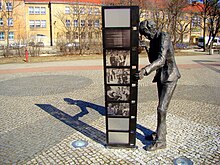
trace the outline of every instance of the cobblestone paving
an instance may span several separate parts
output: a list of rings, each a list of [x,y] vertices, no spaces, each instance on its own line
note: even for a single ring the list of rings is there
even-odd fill
[[[220,104],[219,100],[220,96],[220,89],[219,64],[208,68],[203,61],[204,65],[199,68],[181,68],[182,77],[179,82],[170,105],[167,119],[168,131],[166,149],[153,152],[145,152],[144,147],[149,143],[144,140],[144,135],[151,130],[154,131],[156,126],[156,109],[157,105],[156,88],[151,82],[153,75],[139,82],[139,92],[137,137],[136,148],[132,149],[120,148],[105,148],[105,125],[103,91],[103,74],[102,70],[78,71],[46,72],[26,73],[8,74],[0,75],[0,139],[0,164],[88,164],[100,165],[105,164],[138,164],[142,165],[149,164],[173,164],[173,159],[183,156],[190,159],[196,164],[220,164]],[[73,148],[70,143],[79,139],[88,141],[89,145],[84,148]],[[61,79],[63,78],[63,82],[53,79],[57,77]],[[30,88],[32,83],[34,89]],[[39,94],[44,91],[44,95]],[[21,84],[15,84],[16,81]],[[56,85],[60,85],[59,89]]]

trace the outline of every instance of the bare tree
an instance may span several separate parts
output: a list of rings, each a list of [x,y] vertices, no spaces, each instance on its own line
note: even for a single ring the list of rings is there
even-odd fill
[[[184,15],[178,19],[177,22],[177,26],[178,28],[176,29],[177,35],[178,33],[179,38],[177,42],[183,44],[184,35],[189,34],[189,33],[191,29],[190,30],[190,25],[191,21],[189,20],[184,19]]]
[[[197,7],[201,9],[201,13],[200,14],[203,19],[203,27],[202,25],[203,31],[203,39],[204,37],[203,47],[204,51],[206,51],[209,43],[210,43],[210,47],[208,48],[211,48],[213,43],[214,39],[219,31],[220,27],[220,4],[219,0],[203,0],[203,5]],[[209,38],[208,42],[205,42],[205,38],[207,35],[207,31],[209,34]],[[211,39],[212,37],[212,41]]]
[[[186,0],[167,0],[167,10],[168,18],[167,27],[168,31],[171,35],[172,36],[174,45],[179,41],[179,36],[178,34],[179,28],[183,27],[181,26],[180,25],[180,20],[183,14],[183,9],[188,5],[188,1]]]
[[[78,54],[88,53],[92,52],[95,49],[99,48],[99,53],[101,49],[101,12],[99,7],[96,7],[84,4],[84,5],[77,3],[78,4],[73,4],[68,7],[68,12],[64,13],[64,11],[58,11],[55,15],[56,19],[57,17],[58,22],[62,24],[62,26],[56,26],[57,30],[61,32],[60,36],[66,36],[64,37],[59,37],[58,43],[59,42],[61,42],[61,44],[66,43],[71,43],[76,44],[72,47],[69,47],[70,52],[74,51],[80,53]]]
[[[209,48],[211,49],[213,45],[214,40],[216,36],[219,31],[220,27],[220,2],[217,0],[207,0],[206,2],[207,14],[208,20],[207,25],[209,32],[209,39],[207,43],[208,44],[210,41],[210,46]],[[207,46],[209,45],[205,45]]]

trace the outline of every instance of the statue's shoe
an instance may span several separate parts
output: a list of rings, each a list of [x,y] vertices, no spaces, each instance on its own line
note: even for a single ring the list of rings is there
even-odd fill
[[[166,147],[166,143],[165,142],[161,142],[155,141],[155,142],[145,148],[146,151],[154,151],[160,149],[165,149]]]

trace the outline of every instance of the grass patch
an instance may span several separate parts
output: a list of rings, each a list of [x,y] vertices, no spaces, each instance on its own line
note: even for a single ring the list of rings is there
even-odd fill
[[[39,56],[29,57],[29,61],[27,62],[32,63],[48,62],[61,61],[65,61],[80,60],[97,59],[101,59],[102,57],[101,53],[100,55],[94,54],[96,55],[68,55],[46,56]],[[0,58],[0,64],[18,63],[25,63],[25,57],[8,57],[4,58]]]
[[[83,60],[100,59],[104,58],[102,54],[92,54],[90,55],[65,55],[47,56],[41,56],[29,57],[29,63],[35,63],[46,62],[63,61]],[[25,63],[25,58],[24,56],[22,57],[4,57],[0,58],[0,64],[18,63]],[[200,55],[204,55],[208,53],[203,52],[188,52],[176,51],[175,54],[175,56],[187,56]],[[146,57],[146,53],[145,51],[141,51],[143,52],[138,56],[141,57]]]

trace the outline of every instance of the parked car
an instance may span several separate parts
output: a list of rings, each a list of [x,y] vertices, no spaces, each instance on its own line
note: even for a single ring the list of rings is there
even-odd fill
[[[36,47],[44,47],[44,43],[42,42],[37,42],[36,45]]]
[[[211,40],[214,38],[212,36],[210,40],[209,40],[209,36],[204,37],[206,38],[202,37],[199,37],[198,40],[198,46],[202,48],[203,48],[204,44],[203,46],[205,40],[205,44],[207,44],[208,43],[209,46],[211,44]],[[220,38],[219,37],[215,37],[213,43],[213,47],[220,46]],[[209,43],[208,42],[209,41]]]
[[[60,46],[60,50],[63,51],[69,51],[74,49],[78,49],[80,45],[79,42],[70,42],[68,43],[67,43],[63,45]]]
[[[0,50],[2,50],[6,47],[4,45],[0,45]]]
[[[71,42],[64,45],[66,47],[79,47],[79,42]]]
[[[9,47],[13,49],[17,49],[21,48],[26,47],[26,44],[14,43],[12,43],[8,46],[11,46]]]
[[[30,42],[29,41],[28,46],[35,46],[35,43],[34,42]]]

